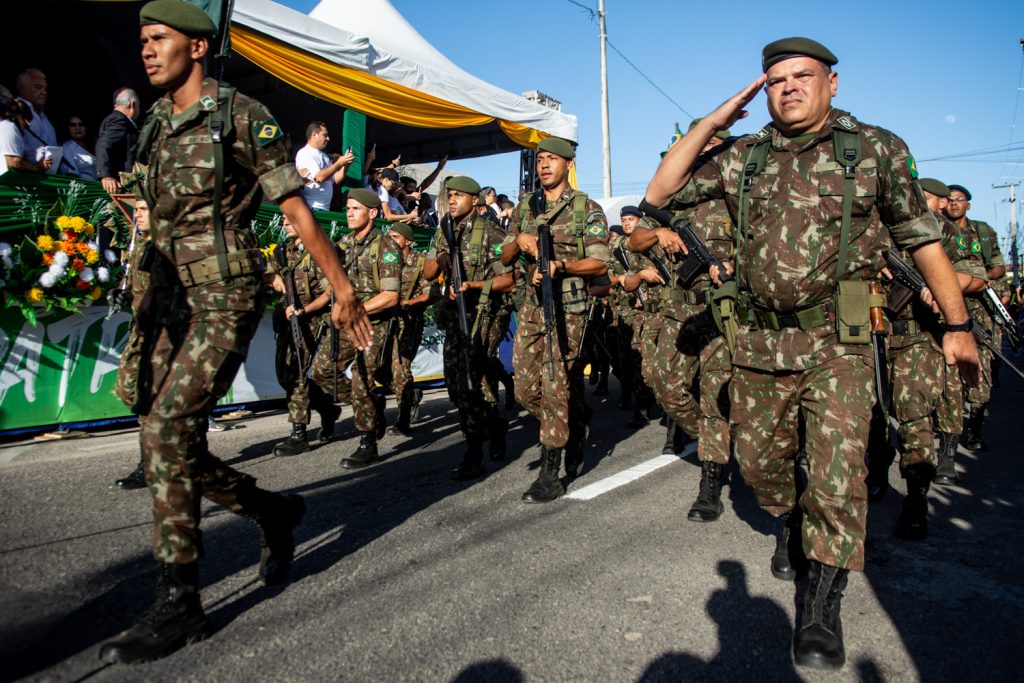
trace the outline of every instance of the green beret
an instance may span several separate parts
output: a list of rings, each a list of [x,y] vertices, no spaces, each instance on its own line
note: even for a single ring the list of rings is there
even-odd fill
[[[957,191],[961,192],[965,196],[968,201],[972,201],[972,196],[970,192],[963,186],[958,184],[949,184],[948,188],[951,194],[952,191]]]
[[[366,207],[371,209],[375,208],[380,209],[381,203],[379,196],[374,192],[365,188],[355,188],[348,191],[348,198],[356,201]]]
[[[140,26],[159,24],[165,25],[191,37],[207,37],[211,38],[217,34],[217,27],[209,15],[197,6],[183,0],[154,0],[144,5],[140,11]]]
[[[729,129],[717,130],[714,136],[719,138],[724,141],[732,137],[731,131]],[[694,128],[703,118],[697,118],[690,122],[688,129],[688,132]]]
[[[405,223],[397,222],[392,224],[391,225],[389,231],[402,236],[407,240],[412,241],[414,238],[412,227]]]
[[[447,190],[452,190],[473,195],[477,195],[482,191],[480,186],[473,178],[466,176],[455,176],[448,180],[445,186]]]
[[[937,179],[931,178],[922,178],[918,180],[918,182],[922,189],[927,192],[938,197],[947,198],[950,196],[950,188]]]
[[[537,151],[551,153],[566,159],[574,159],[576,155],[575,149],[570,142],[561,138],[553,137],[543,139],[538,145]]]
[[[763,71],[767,71],[771,66],[779,62],[792,57],[804,56],[813,58],[831,67],[838,63],[838,59],[828,48],[814,40],[802,37],[793,37],[775,41],[765,46],[762,52],[762,61]]]

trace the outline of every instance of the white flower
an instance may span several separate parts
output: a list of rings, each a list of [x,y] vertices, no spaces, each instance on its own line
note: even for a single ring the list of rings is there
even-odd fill
[[[109,270],[105,267],[99,267],[96,272],[98,278],[100,282],[105,283],[109,281]]]
[[[1,258],[5,267],[9,270],[13,269],[14,264],[12,260],[9,256],[4,254],[5,255],[0,255],[0,260]]]
[[[107,262],[112,264],[117,262],[118,259],[116,254],[110,249],[106,249],[104,252],[104,257]]]
[[[69,258],[68,254],[62,251],[59,251],[54,254],[54,265],[61,267],[65,266],[69,263]]]
[[[91,282],[94,280],[95,276],[93,269],[88,266],[79,273],[79,277],[82,281],[87,282]]]
[[[9,257],[12,252],[12,246],[8,243],[4,242],[0,242],[0,256],[5,257]]]
[[[97,251],[98,249],[98,243],[95,241],[89,241],[91,242],[87,242],[87,246],[90,250]]]
[[[51,275],[56,279],[62,278],[66,274],[66,269],[54,263],[49,268],[47,272]]]
[[[39,279],[39,282],[43,288],[49,289],[55,285],[58,278],[51,272],[47,271],[42,274]]]

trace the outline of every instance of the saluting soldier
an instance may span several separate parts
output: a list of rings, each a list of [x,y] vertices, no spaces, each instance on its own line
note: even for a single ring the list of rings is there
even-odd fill
[[[329,310],[329,283],[309,253],[289,220],[284,218],[283,227],[289,239],[275,248],[285,250],[285,266],[281,267],[276,257],[269,260],[275,276],[273,287],[283,294],[286,290],[285,278],[290,279],[297,299],[295,307],[283,296],[273,312],[273,326],[276,338],[275,368],[278,380],[287,395],[289,420],[292,425],[292,434],[274,447],[274,455],[281,457],[294,456],[309,450],[310,445],[306,429],[311,420],[311,411],[316,411],[321,417],[320,441],[325,442],[331,438],[342,409],[334,403],[330,387],[326,391],[306,376],[319,347],[320,353],[329,352],[329,345],[325,343],[330,325]],[[290,322],[293,317],[298,321],[303,345],[301,350],[297,349]]]
[[[527,295],[520,309],[512,359],[516,374],[516,398],[540,423],[541,463],[537,479],[522,496],[525,502],[550,502],[565,493],[559,475],[563,448],[573,439],[566,464],[567,474],[575,477],[582,465],[582,445],[586,432],[585,399],[570,393],[582,391],[583,381],[580,347],[588,301],[587,277],[605,275],[609,258],[607,221],[600,205],[569,185],[569,171],[574,162],[575,150],[567,140],[548,137],[537,146],[536,168],[542,188],[520,202],[516,208],[502,249],[501,260],[507,268],[525,253],[529,267]],[[552,245],[549,276],[553,279],[555,327],[549,358],[541,289],[542,277],[536,267],[540,225],[549,225]]]
[[[674,199],[686,205],[709,199],[724,199],[735,229],[739,301],[755,322],[738,330],[730,392],[735,456],[761,507],[782,518],[800,538],[809,564],[808,591],[793,648],[797,665],[833,669],[846,662],[839,607],[850,570],[863,570],[866,521],[865,452],[874,397],[869,321],[869,283],[883,267],[887,238],[910,253],[946,320],[943,346],[947,363],[960,362],[969,382],[977,372],[977,352],[956,275],[940,244],[941,231],[915,181],[916,167],[903,141],[884,129],[864,124],[830,105],[838,86],[837,59],[825,46],[804,37],[773,42],[763,49],[763,75],[702,120],[667,153],[647,191],[646,202],[659,207]],[[697,158],[715,133],[734,124],[764,85],[772,123],[703,160]],[[807,487],[798,500],[794,459],[800,445],[800,423],[805,424],[805,447],[809,468]],[[787,533],[771,562],[777,577],[790,580],[797,574],[786,553]]]
[[[999,247],[998,236],[993,228],[983,221],[974,220],[967,218],[972,194],[962,185],[949,184],[950,193],[945,213],[964,233],[969,240],[972,253],[981,254],[990,284],[995,285],[1006,274],[1005,259]],[[988,449],[982,437],[982,430],[985,414],[991,396],[993,355],[989,348],[983,345],[978,348],[981,361],[981,374],[979,384],[967,390],[967,411],[960,443],[969,450],[978,452]],[[991,331],[1001,344],[1001,333],[984,301],[984,292],[976,292],[967,297],[968,309],[978,324]],[[946,471],[937,483],[956,483],[955,469],[951,475]]]
[[[232,384],[264,311],[261,260],[249,219],[264,197],[279,203],[338,294],[334,322],[345,325],[358,347],[369,343],[369,324],[332,248],[301,197],[302,179],[288,159],[280,128],[263,105],[204,75],[204,62],[217,27],[200,8],[181,0],[154,0],[140,9],[141,55],[150,84],[168,91],[153,107],[137,148],[148,169],[141,192],[151,211],[150,287],[140,307],[138,331],[144,349],[135,396],[121,396],[141,416],[140,442],[146,465],[146,480],[153,497],[153,552],[160,565],[155,604],[141,615],[133,627],[101,646],[100,657],[107,662],[135,663],[160,658],[187,644],[204,638],[211,632],[198,595],[198,560],[204,555],[200,525],[200,495],[258,524],[263,539],[259,575],[265,584],[285,581],[295,553],[292,534],[306,508],[300,495],[281,495],[258,488],[252,476],[230,468],[209,452],[206,435],[208,414]]]
[[[458,410],[460,425],[466,439],[466,451],[461,462],[450,475],[454,481],[466,481],[478,478],[486,473],[483,463],[483,441],[489,438],[489,455],[492,460],[501,460],[505,454],[506,422],[500,413],[491,358],[507,327],[507,317],[501,315],[506,308],[504,293],[511,291],[514,285],[512,266],[505,266],[501,260],[501,246],[506,234],[487,213],[478,213],[477,208],[481,188],[473,178],[458,175],[447,181],[448,212],[434,236],[424,268],[424,276],[430,281],[444,273],[446,295],[434,306],[444,330],[444,364],[445,382],[449,397]],[[462,338],[452,279],[453,268],[459,268],[462,279],[461,292],[464,297],[468,338]],[[450,245],[444,227],[449,221],[455,243]]]

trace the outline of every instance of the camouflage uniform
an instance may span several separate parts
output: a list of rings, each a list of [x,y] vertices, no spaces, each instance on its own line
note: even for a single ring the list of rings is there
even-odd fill
[[[309,425],[311,408],[321,414],[334,403],[329,395],[330,389],[326,391],[315,383],[307,380],[306,374],[300,367],[289,322],[285,315],[286,301],[283,297],[273,312],[273,326],[276,337],[275,370],[278,380],[288,397],[289,423]],[[304,308],[328,290],[329,284],[312,258],[296,241],[292,240],[280,247],[286,250],[287,267],[283,269],[276,265],[276,259],[271,260],[274,270],[284,278],[290,274],[294,279],[298,306]],[[330,325],[330,310],[328,306],[310,315],[303,315],[299,321],[303,334],[307,352],[316,355],[329,352],[329,344],[322,344]],[[303,359],[307,362],[306,370],[311,364],[311,359]]]
[[[570,427],[575,431],[585,420],[581,392],[583,367],[579,360],[581,336],[588,307],[587,285],[582,277],[568,276],[554,279],[554,291],[557,323],[554,344],[554,379],[549,381],[547,373],[547,348],[540,288],[527,285],[527,294],[518,314],[518,323],[513,352],[513,363],[516,373],[516,398],[540,423],[540,443],[546,447],[557,449],[564,447],[570,438]],[[548,204],[544,213],[535,218],[524,204],[527,198],[515,209],[506,242],[513,242],[520,233],[536,235],[541,221],[550,224],[553,244],[552,258],[570,263],[580,259],[578,239],[582,240],[584,255],[607,263],[609,259],[607,222],[600,205],[588,198],[578,231],[574,217],[574,197],[581,193],[570,188],[556,201]],[[526,276],[529,284],[536,263],[531,259],[531,266]]]
[[[972,253],[981,255],[986,272],[996,267],[1005,266],[1005,260],[998,243],[998,237],[993,228],[983,221],[968,220],[965,230],[965,237],[971,239],[970,246]],[[978,348],[981,372],[977,386],[968,389],[966,395],[968,404],[972,410],[982,410],[990,400],[992,385],[992,366],[994,355],[987,346],[979,344]],[[967,306],[976,323],[993,332],[995,345],[1001,344],[1002,334],[983,300],[985,294],[980,292],[966,296]]]
[[[469,355],[471,377],[467,383],[458,328],[459,322],[455,303],[446,294],[434,305],[437,318],[445,333],[443,351],[445,383],[451,401],[457,408],[461,427],[468,441],[481,440],[490,436],[492,429],[503,425],[498,408],[498,396],[495,390],[497,379],[491,359],[495,354],[508,325],[508,310],[504,293],[490,293],[485,297],[481,290],[468,290],[465,294],[466,314],[471,336]],[[484,216],[477,216],[475,211],[457,225],[453,225],[454,236],[459,246],[464,281],[489,281],[510,271],[500,261],[501,247],[506,235],[497,223]],[[442,252],[453,258],[452,249],[445,238],[443,230],[438,228],[426,258],[433,260]]]
[[[148,154],[148,171],[142,193],[151,209],[151,239],[156,256],[152,271],[152,299],[139,316],[149,316],[152,322],[143,330],[150,353],[140,384],[138,412],[145,416],[139,436],[146,464],[146,479],[154,498],[154,555],[165,563],[190,563],[202,555],[199,496],[203,496],[233,512],[251,515],[257,490],[252,477],[228,467],[209,452],[206,437],[207,418],[215,403],[226,393],[244,359],[263,312],[264,294],[256,239],[249,221],[264,197],[275,201],[302,189],[303,181],[289,160],[278,129],[264,106],[239,93],[233,93],[231,129],[226,128],[221,206],[212,206],[216,174],[215,153],[209,123],[223,104],[216,80],[205,78],[197,106],[173,116],[169,96],[159,99],[150,112],[153,127],[144,129],[139,147]],[[231,278],[210,267],[218,261],[213,212],[220,211]]]
[[[833,302],[837,279],[871,280],[881,270],[887,231],[899,247],[906,248],[940,239],[941,232],[912,176],[917,172],[904,142],[886,130],[854,122],[848,114],[833,109],[823,130],[790,141],[771,125],[696,165],[691,179],[675,198],[684,204],[723,198],[737,229],[737,265],[742,301],[757,323],[739,330],[730,395],[736,457],[761,506],[776,516],[786,514],[797,505],[794,457],[800,445],[799,423],[804,418],[809,475],[807,488],[798,501],[803,511],[802,538],[806,556],[827,566],[862,570],[867,512],[864,457],[874,396],[871,346],[838,343]],[[845,178],[833,144],[833,129],[857,133],[864,157],[855,170],[852,222],[846,268],[836,276]],[[744,187],[749,207],[749,225],[739,223],[739,192],[752,148],[767,139],[767,165]]]
[[[611,315],[611,325],[613,344],[609,349],[614,355],[613,362],[615,373],[619,380],[622,399],[629,397],[641,401],[642,369],[642,362],[640,340],[642,324],[642,312],[637,306],[636,294],[613,290],[607,299]],[[636,274],[640,268],[639,260],[632,255],[627,255],[630,261],[630,269],[626,270],[614,255],[608,262],[609,271],[621,276]],[[609,241],[609,251],[614,254],[619,245],[629,239],[623,235],[611,234]]]
[[[413,402],[414,382],[412,371],[412,364],[419,349],[424,327],[423,310],[413,311],[402,310],[399,315],[398,331],[391,347],[391,386],[399,405],[411,407]],[[429,284],[422,277],[425,255],[413,253],[406,258],[402,273],[402,282],[400,294],[400,306],[424,293]]]
[[[131,304],[132,318],[128,340],[121,356],[115,386],[115,394],[130,407],[134,406],[137,400],[137,394],[140,365],[144,356],[143,339],[138,329],[138,316],[144,297],[150,286],[150,273],[140,270],[139,266],[149,240],[139,233],[128,256],[126,280],[123,287],[131,293]],[[140,424],[144,417],[140,416]]]
[[[363,238],[357,241],[354,233],[345,234],[337,243],[342,253],[342,264],[359,300],[365,303],[381,292],[401,292],[403,262],[402,251],[392,238],[372,227]],[[374,432],[379,421],[373,395],[374,382],[380,368],[379,357],[388,329],[388,323],[397,312],[397,307],[369,317],[373,327],[372,347],[364,352],[358,352],[346,335],[341,335],[337,365],[340,375],[344,374],[350,377],[350,392],[342,393],[341,400],[351,400],[356,430],[363,433]],[[330,386],[335,366],[330,360],[329,355],[320,353],[314,363],[312,378],[321,386]]]
[[[946,365],[941,346],[942,333],[938,317],[916,297],[890,322],[889,369],[892,387],[893,412],[899,424],[899,436],[902,447],[900,459],[901,470],[919,464],[936,467],[936,454],[931,421],[932,414],[940,407],[947,382],[946,374],[958,375],[957,369]],[[960,250],[956,242],[957,226],[940,214],[935,215],[943,230],[942,245],[956,271],[983,277],[982,269]],[[900,257],[912,264],[911,256],[904,251]]]

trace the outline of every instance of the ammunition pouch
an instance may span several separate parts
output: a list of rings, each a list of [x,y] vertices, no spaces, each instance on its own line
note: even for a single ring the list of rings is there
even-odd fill
[[[904,286],[897,281],[893,281],[888,290],[887,297],[889,310],[896,314],[901,312],[918,296],[915,292],[909,288]]]
[[[686,303],[692,305],[706,305],[708,302],[708,296],[706,291],[694,291],[676,288],[667,291],[667,298],[671,301]]]
[[[869,282],[861,280],[840,280],[837,284],[835,297],[836,327],[839,344],[871,344],[870,309],[876,305],[884,305],[884,297],[880,295],[871,295],[869,291]]]
[[[565,277],[555,286],[560,286],[562,309],[564,313],[576,315],[583,314],[587,312],[589,304],[589,297],[588,288],[583,278],[577,277]]]
[[[223,259],[218,256],[214,256],[190,263],[177,266],[178,277],[184,287],[194,287],[259,273],[264,270],[258,249],[231,252],[225,255]],[[224,267],[220,266],[223,261]]]

